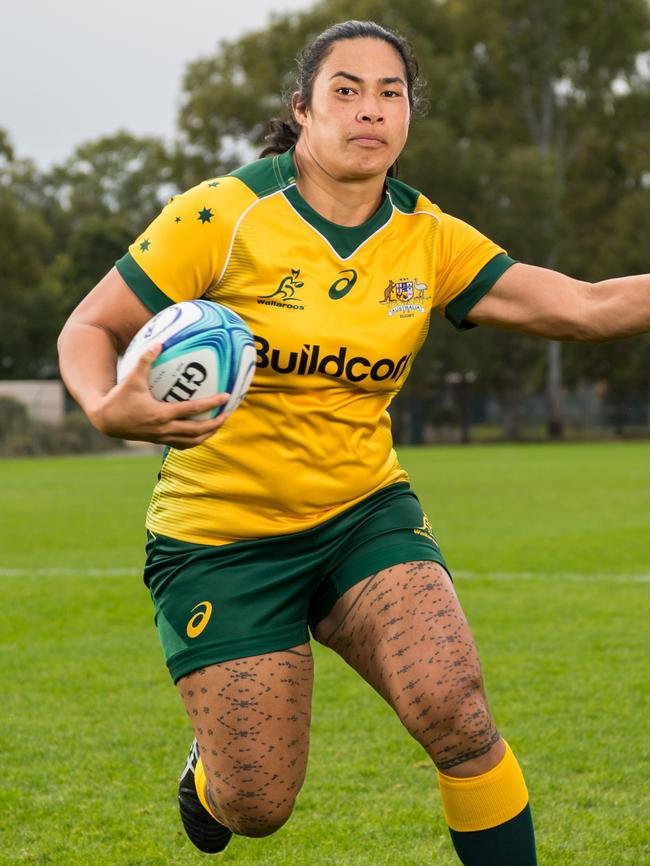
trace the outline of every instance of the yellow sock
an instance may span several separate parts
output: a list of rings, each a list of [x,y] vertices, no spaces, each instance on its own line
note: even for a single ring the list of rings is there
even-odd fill
[[[206,795],[206,778],[204,769],[201,758],[199,758],[196,765],[194,777],[196,791],[201,803],[208,812],[214,819],[220,823],[222,823],[215,814],[208,801]]]
[[[509,746],[505,743],[505,753],[499,764],[484,774],[466,778],[457,778],[448,776],[438,771],[438,779],[447,823],[452,830],[464,832],[486,830],[505,823],[520,813],[528,804],[528,791],[519,765]]]

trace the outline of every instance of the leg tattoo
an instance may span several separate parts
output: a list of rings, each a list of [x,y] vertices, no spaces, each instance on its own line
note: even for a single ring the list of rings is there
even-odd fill
[[[255,836],[274,832],[289,816],[305,775],[308,751],[313,665],[310,649],[306,646],[292,650],[226,662],[196,671],[178,682],[178,686],[194,728],[206,774],[207,796],[215,811],[234,832]]]
[[[393,706],[405,726],[441,769],[450,769],[486,755],[500,738],[487,707],[478,656],[471,633],[447,573],[436,563],[423,561],[407,563],[383,570],[369,578],[362,588],[355,587],[342,597],[317,633],[318,639],[335,650]]]

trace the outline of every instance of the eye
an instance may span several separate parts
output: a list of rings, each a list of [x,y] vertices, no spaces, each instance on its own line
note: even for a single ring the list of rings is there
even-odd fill
[[[348,96],[354,93],[354,90],[350,87],[344,86],[343,86],[336,88],[335,92],[339,94],[344,96]]]
[[[382,96],[386,96],[390,98],[400,97],[403,95],[401,92],[392,90],[387,90],[382,92]]]

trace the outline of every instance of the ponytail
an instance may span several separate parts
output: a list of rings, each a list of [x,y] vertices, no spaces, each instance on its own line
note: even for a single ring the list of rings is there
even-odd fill
[[[269,121],[268,132],[265,138],[266,145],[259,155],[259,158],[283,153],[287,151],[297,143],[299,132],[298,127],[293,119],[286,121],[279,118],[274,118]]]

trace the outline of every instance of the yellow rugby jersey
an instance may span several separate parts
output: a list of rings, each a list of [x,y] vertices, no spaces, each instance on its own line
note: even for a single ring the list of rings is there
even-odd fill
[[[363,225],[345,228],[330,222],[314,211],[298,193],[292,152],[255,161],[227,176],[209,180],[173,199],[116,264],[124,280],[153,314],[174,302],[203,298],[224,304],[242,316],[256,336],[257,368],[249,393],[232,417],[209,441],[193,449],[168,451],[148,510],[147,527],[153,532],[196,543],[219,544],[302,531],[325,521],[386,485],[408,479],[393,450],[388,406],[404,382],[427,333],[431,309],[446,315],[458,328],[469,327],[464,316],[513,262],[503,250],[467,224],[446,214],[424,196],[395,179],[387,179],[385,198],[376,213]]]

